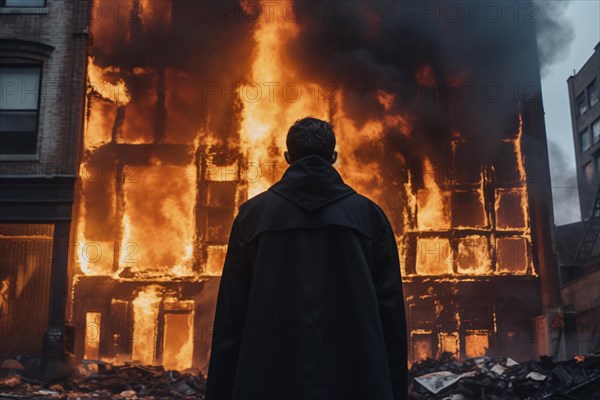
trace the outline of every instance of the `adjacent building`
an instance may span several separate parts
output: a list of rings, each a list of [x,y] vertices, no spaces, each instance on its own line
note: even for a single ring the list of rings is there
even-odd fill
[[[65,328],[65,313],[68,283],[67,271],[74,185],[78,170],[84,109],[86,60],[88,33],[88,0],[0,0],[0,357],[20,356],[25,368],[52,370],[64,356]]]
[[[575,150],[578,187],[582,220],[556,228],[554,238],[559,264],[561,268],[561,291],[564,308],[564,326],[566,341],[566,355],[571,356],[578,353],[585,354],[600,349],[600,322],[597,317],[600,306],[600,294],[598,290],[600,279],[600,270],[597,222],[599,218],[591,215],[600,184],[600,106],[599,95],[600,73],[600,42],[595,48],[595,52],[578,72],[568,78],[570,104]]]
[[[600,42],[595,48],[594,53],[579,71],[568,79],[569,94],[577,169],[578,188],[579,194],[581,215],[583,220],[588,219],[596,196],[600,174],[600,79]]]

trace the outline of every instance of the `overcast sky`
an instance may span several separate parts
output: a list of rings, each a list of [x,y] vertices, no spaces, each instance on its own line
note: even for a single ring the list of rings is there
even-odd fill
[[[567,80],[573,73],[574,68],[577,72],[594,52],[594,48],[600,41],[600,0],[570,0],[565,11],[566,22],[572,25],[575,35],[560,61],[548,67],[542,77],[542,87],[546,127],[548,139],[553,190],[555,223],[559,225],[581,220],[577,193],[576,169],[569,103]]]

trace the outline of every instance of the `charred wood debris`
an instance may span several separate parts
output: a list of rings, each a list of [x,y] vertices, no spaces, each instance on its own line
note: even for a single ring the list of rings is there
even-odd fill
[[[166,370],[161,366],[150,366],[127,362],[123,365],[114,365],[107,362],[92,360],[84,360],[82,365],[73,371],[70,376],[48,382],[42,382],[17,374],[9,374],[0,380],[0,399],[95,399],[203,399],[206,380],[198,369],[193,368],[182,371]]]
[[[459,400],[482,399],[492,400],[507,399],[555,399],[588,400],[600,399],[600,351],[586,356],[580,355],[566,361],[554,362],[551,357],[541,357],[539,361],[517,362],[509,358],[484,356],[460,361],[452,357],[451,353],[444,353],[436,360],[428,359],[413,365],[409,372],[409,400]],[[162,367],[141,365],[133,362],[118,366],[104,361],[86,360],[68,376],[47,383],[26,376],[17,360],[5,360],[0,366],[0,399],[204,399],[206,382],[205,377],[198,369],[193,368],[182,371],[166,370]]]

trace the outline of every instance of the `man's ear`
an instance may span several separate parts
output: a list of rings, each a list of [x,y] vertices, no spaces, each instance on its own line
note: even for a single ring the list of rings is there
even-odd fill
[[[287,163],[290,165],[292,164],[291,158],[288,151],[284,151],[284,157]]]
[[[334,151],[331,158],[331,164],[334,164],[336,161],[338,156],[338,152],[336,151]]]

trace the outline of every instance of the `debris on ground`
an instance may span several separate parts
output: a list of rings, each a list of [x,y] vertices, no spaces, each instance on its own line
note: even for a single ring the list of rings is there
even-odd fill
[[[560,399],[579,400],[600,400],[600,353],[576,356],[571,360],[556,362],[550,357],[543,357],[538,361],[518,362],[510,358],[485,356],[459,361],[449,353],[444,353],[436,360],[428,359],[413,365],[409,372],[409,400],[522,400]],[[148,366],[130,362],[118,366],[104,361],[84,360],[71,376],[50,382],[42,382],[18,374],[20,369],[11,369],[11,374],[0,377],[0,399],[147,399],[204,399],[206,380],[200,370],[192,368],[182,371],[166,370],[160,366]]]
[[[204,399],[206,380],[199,370],[191,368],[183,371],[165,370],[160,366],[147,366],[134,363],[126,363],[118,367],[108,362],[92,360],[84,360],[82,365],[74,372],[72,377],[65,378],[57,382],[42,382],[33,380],[17,375],[11,375],[0,379],[0,399],[32,399],[36,398],[51,399],[141,399],[149,400],[158,399]]]
[[[486,356],[460,361],[452,357],[450,353],[445,353],[437,360],[428,359],[413,365],[409,373],[410,382],[409,400],[468,400],[472,399],[505,400],[527,399],[531,400],[546,399],[600,400],[600,353],[595,353],[585,356],[579,355],[568,361],[554,362],[551,357],[543,357],[538,361],[529,361],[518,363],[511,358]]]

